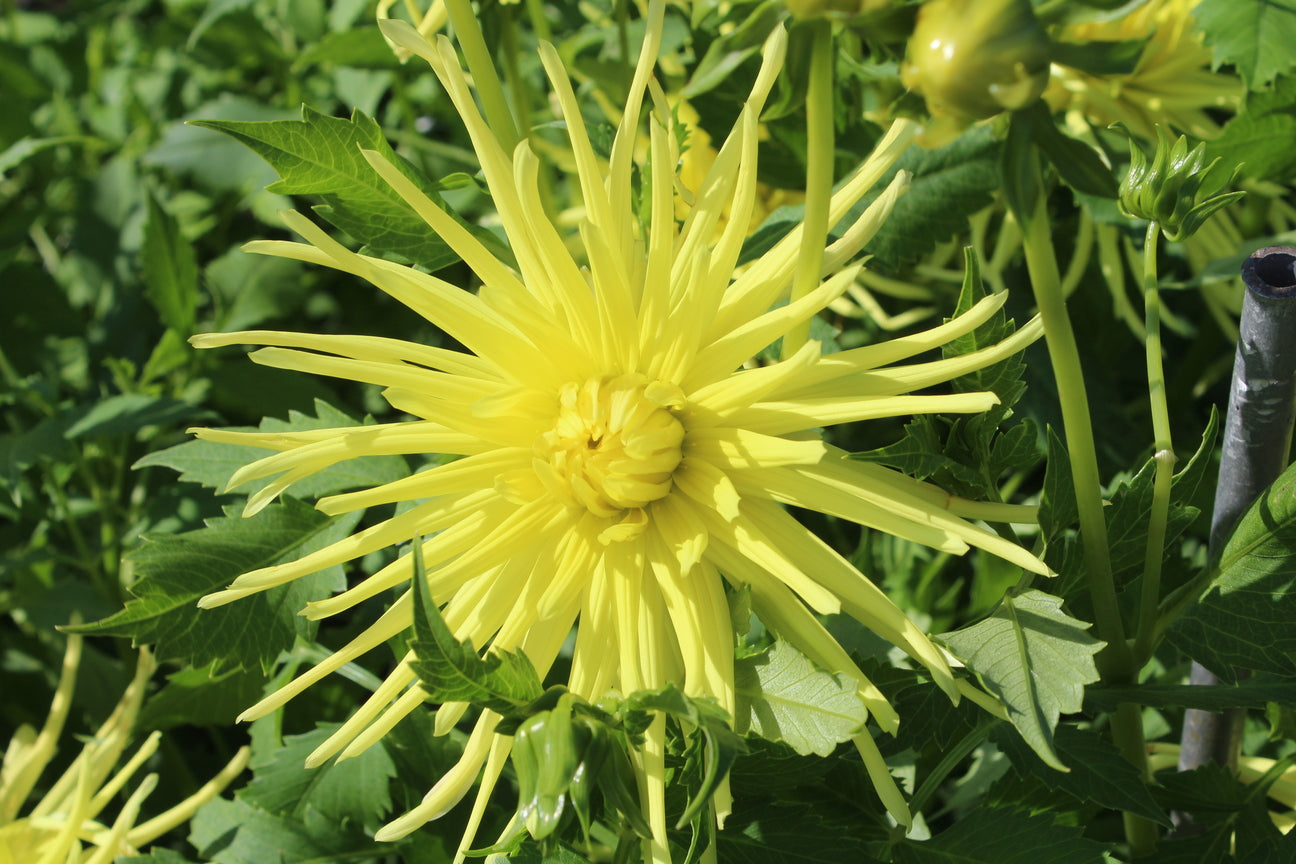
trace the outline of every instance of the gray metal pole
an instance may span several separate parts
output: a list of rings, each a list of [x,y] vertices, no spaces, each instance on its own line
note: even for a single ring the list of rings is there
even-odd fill
[[[1216,561],[1235,524],[1247,508],[1286,469],[1296,410],[1296,247],[1275,246],[1259,249],[1244,261],[1241,271],[1246,288],[1223,440],[1221,462],[1210,535],[1209,558]],[[1244,715],[1241,710],[1218,713],[1189,709],[1185,715],[1178,769],[1187,771],[1211,761],[1236,769]],[[1192,684],[1218,684],[1218,678],[1195,662],[1191,674]]]

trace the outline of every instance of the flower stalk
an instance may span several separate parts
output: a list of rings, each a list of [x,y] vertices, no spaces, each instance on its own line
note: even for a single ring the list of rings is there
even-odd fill
[[[1024,251],[1057,385],[1079,516],[1084,557],[1097,634],[1107,644],[1095,659],[1104,683],[1132,683],[1136,672],[1120,613],[1110,561],[1102,495],[1086,389],[1075,336],[1066,309],[1062,283],[1051,236],[1045,195],[1037,194],[1024,221]],[[1147,773],[1140,705],[1122,703],[1112,717],[1111,732],[1115,745],[1143,774]],[[1135,856],[1151,853],[1158,837],[1155,824],[1127,812],[1124,816],[1126,837]],[[1044,188],[1037,155],[1032,153],[1037,188]]]

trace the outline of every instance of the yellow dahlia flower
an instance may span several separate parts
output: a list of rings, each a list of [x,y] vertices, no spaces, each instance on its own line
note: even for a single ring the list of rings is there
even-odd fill
[[[217,796],[246,766],[250,750],[242,747],[220,773],[189,798],[143,824],[136,824],[143,802],[157,784],[157,775],[148,775],[128,798],[110,826],[97,821],[100,814],[158,748],[161,732],[153,732],[120,770],[116,767],[124,751],[155,664],[147,650],[141,650],[136,673],[115,710],[65,772],[33,808],[23,816],[18,815],[57,750],[59,738],[68,715],[81,654],[82,636],[70,635],[58,686],[44,725],[40,732],[29,726],[20,727],[9,743],[0,772],[0,862],[19,864],[107,864],[121,855],[137,855],[140,848],[191,818],[199,806]]]
[[[453,454],[458,459],[378,487],[323,498],[316,506],[329,515],[403,501],[397,515],[296,561],[246,573],[199,605],[215,607],[420,536],[430,593],[456,636],[493,651],[522,650],[543,677],[578,621],[568,688],[586,699],[677,684],[734,712],[734,633],[725,586],[747,586],[761,621],[824,668],[851,679],[882,730],[895,730],[898,715],[814,615],[846,612],[909,653],[954,699],[961,692],[942,653],[876,586],[787,512],[785,504],[814,510],[957,554],[978,546],[1036,573],[1046,569],[1034,556],[964,517],[1023,522],[1025,507],[974,504],[880,466],[854,460],[822,439],[822,426],[924,412],[980,412],[997,402],[993,394],[908,395],[1011,356],[1040,335],[1034,323],[996,347],[943,361],[900,364],[977,327],[1002,307],[1002,294],[932,331],[827,356],[811,341],[783,362],[746,366],[753,356],[842,294],[860,270],[847,264],[878,228],[907,181],[902,173],[825,253],[823,283],[805,297],[787,303],[801,227],[734,276],[756,195],[757,119],[785,56],[786,33],[771,35],[753,91],[681,224],[674,195],[678,149],[664,95],[651,79],[661,33],[662,5],[654,3],[626,108],[606,166],[594,155],[568,75],[552,45],[539,50],[571,142],[584,210],[575,257],[539,202],[539,162],[526,141],[507,149],[481,114],[450,41],[428,42],[411,27],[389,22],[386,35],[430,64],[468,129],[517,266],[499,260],[383,157],[365,154],[376,170],[466,262],[482,283],[476,294],[409,267],[354,253],[296,212],[283,217],[308,243],[255,241],[249,250],[320,264],[361,276],[446,332],[468,350],[458,351],[382,338],[259,331],[196,336],[197,347],[264,344],[251,358],[265,365],[377,384],[390,404],[413,419],[359,427],[278,433],[195,430],[201,438],[279,450],[236,471],[229,485],[279,475],[247,503],[254,513],[296,482],[339,461],[372,454]],[[377,622],[346,647],[244,713],[244,720],[266,715],[328,673],[411,629],[412,553],[408,552],[336,597],[309,604],[302,614],[323,619],[394,589],[402,592]],[[483,711],[459,761],[413,810],[379,830],[379,839],[396,839],[450,810],[482,778],[460,853],[470,847],[513,740],[494,732],[500,716]],[[367,748],[425,700],[407,656],[368,701],[307,762],[312,765]],[[637,768],[647,824],[646,859],[668,862],[663,718],[648,728]],[[915,127],[901,120],[830,200],[831,223],[841,220],[907,148]],[[650,89],[656,108],[650,127],[647,225],[637,219],[631,173],[642,103]],[[855,741],[887,807],[906,822],[906,805],[866,729]],[[469,706],[448,703],[438,709],[436,731],[451,730]],[[726,210],[732,215],[717,240],[716,225]]]
[[[1060,34],[1063,41],[1076,42],[1148,39],[1132,73],[1098,76],[1055,64],[1046,98],[1057,109],[1077,110],[1093,123],[1106,126],[1119,121],[1143,139],[1154,140],[1156,123],[1166,124],[1204,140],[1218,135],[1220,126],[1206,113],[1207,109],[1220,108],[1236,109],[1246,88],[1236,76],[1212,70],[1212,51],[1203,44],[1201,32],[1190,10],[1201,0],[1149,0],[1124,17],[1109,21],[1073,25]]]

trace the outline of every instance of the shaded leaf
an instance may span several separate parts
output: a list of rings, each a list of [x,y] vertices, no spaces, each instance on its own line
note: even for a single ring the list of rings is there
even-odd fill
[[[1055,771],[1040,761],[1022,739],[1001,725],[992,739],[1010,759],[1019,775],[1037,780],[1049,787],[1063,791],[1082,801],[1091,802],[1109,809],[1133,813],[1169,828],[1172,822],[1158,806],[1136,767],[1122,756],[1115,746],[1096,733],[1064,725],[1057,728],[1053,742],[1058,756],[1071,770],[1067,773]]]
[[[898,864],[1053,864],[1101,864],[1104,860],[1104,845],[1084,838],[1082,829],[1053,823],[1052,815],[1044,814],[1031,815],[1005,809],[983,807],[964,815],[950,828],[927,842],[904,840],[894,848],[894,861]]]

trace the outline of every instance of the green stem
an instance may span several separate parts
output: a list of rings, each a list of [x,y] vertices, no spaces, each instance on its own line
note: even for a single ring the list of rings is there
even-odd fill
[[[1149,522],[1134,652],[1137,659],[1146,659],[1152,649],[1160,590],[1160,579],[1175,457],[1173,447],[1163,365],[1160,326],[1160,302],[1156,258],[1160,226],[1155,220],[1148,225],[1144,248],[1143,285],[1146,323],[1145,346],[1150,403],[1154,437],[1155,465],[1154,491],[1149,514]]]
[[[1111,568],[1100,481],[1086,389],[1075,338],[1068,315],[1050,229],[1045,195],[1039,194],[1023,227],[1026,262],[1041,317],[1058,390],[1079,515],[1082,544],[1097,636],[1107,644],[1095,659],[1104,683],[1133,684],[1136,671],[1122,621]],[[1145,775],[1147,771],[1140,705],[1124,703],[1112,718],[1112,739],[1123,755]],[[1159,835],[1155,823],[1127,813],[1123,815],[1126,836],[1135,857],[1152,853]],[[1037,187],[1044,188],[1036,161]]]
[[[814,27],[806,103],[807,115],[807,153],[806,198],[801,241],[793,279],[791,299],[796,300],[812,291],[820,281],[827,235],[829,206],[832,192],[835,143],[834,139],[833,44],[831,22],[819,19],[808,26]],[[788,331],[782,340],[782,357],[786,359],[796,353],[808,340],[810,325],[808,321]]]
[[[505,93],[470,0],[446,0],[446,7],[481,102],[487,123],[506,153],[511,154],[520,139]]]
[[[1083,551],[1098,637],[1107,643],[1098,658],[1104,681],[1124,683],[1132,678],[1133,671],[1111,570],[1101,488],[1086,389],[1076,341],[1063,298],[1044,195],[1040,195],[1024,230],[1024,250],[1058,390],[1079,515]]]

